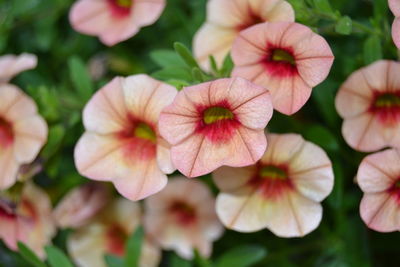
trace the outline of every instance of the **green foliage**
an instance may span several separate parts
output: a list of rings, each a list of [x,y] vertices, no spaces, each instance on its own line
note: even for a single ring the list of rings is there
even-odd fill
[[[51,246],[47,246],[45,249],[50,267],[73,267],[73,265],[66,255],[59,249],[57,247]]]
[[[138,227],[131,237],[127,241],[125,249],[126,253],[124,265],[126,267],[137,267],[139,263],[140,256],[142,245],[144,238],[144,230],[142,227]]]
[[[256,263],[263,259],[267,254],[266,250],[262,246],[248,245],[242,245],[232,249],[228,251],[223,254],[216,260],[215,267],[223,267],[227,266],[234,267],[245,267],[252,266]]]
[[[20,242],[18,242],[18,249],[20,253],[21,256],[30,264],[35,267],[46,267],[46,266],[31,249],[24,244]]]

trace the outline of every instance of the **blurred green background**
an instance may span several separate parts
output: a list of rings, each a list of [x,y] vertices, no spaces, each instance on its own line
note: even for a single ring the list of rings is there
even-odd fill
[[[82,133],[81,110],[94,91],[116,75],[124,76],[137,73],[147,73],[176,85],[192,84],[198,82],[191,71],[173,51],[173,44],[178,41],[190,47],[194,34],[204,21],[206,0],[167,0],[167,6],[162,16],[154,25],[144,28],[134,37],[111,48],[105,46],[95,37],[84,36],[74,31],[69,25],[68,13],[73,0],[0,0],[0,55],[27,52],[37,55],[39,59],[38,68],[21,74],[13,81],[35,99],[50,128],[49,142],[41,153],[40,158],[46,170],[35,177],[35,182],[47,190],[54,204],[71,188],[86,181],[75,170],[72,157],[74,145]],[[387,0],[288,0],[296,10],[296,21],[309,26],[328,40],[335,55],[335,62],[327,80],[313,90],[312,97],[298,113],[289,117],[276,112],[268,128],[272,132],[296,132],[325,149],[333,162],[335,174],[335,187],[328,199],[324,201],[324,215],[320,228],[303,238],[283,239],[275,236],[267,230],[249,234],[244,234],[228,231],[214,246],[213,260],[225,252],[239,246],[249,244],[264,247],[268,254],[254,266],[400,266],[400,233],[383,234],[368,230],[360,218],[358,209],[362,193],[353,181],[360,161],[366,155],[354,151],[346,145],[341,135],[341,121],[334,108],[334,96],[339,86],[351,72],[381,58],[396,59],[397,51],[391,40],[390,29],[393,18],[387,6]],[[0,241],[0,266],[28,266],[18,254],[10,251]],[[53,240],[54,244],[65,250],[65,240],[69,231],[62,231]],[[175,257],[172,252],[165,252],[161,266],[172,266]],[[204,266],[198,258],[194,263],[182,262],[178,266]],[[210,176],[202,178],[212,186]],[[97,70],[92,70],[97,63]]]

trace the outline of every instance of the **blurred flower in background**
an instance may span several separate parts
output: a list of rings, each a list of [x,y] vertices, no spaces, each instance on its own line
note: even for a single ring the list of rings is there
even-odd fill
[[[395,44],[399,49],[400,47],[400,5],[400,1],[398,0],[389,0],[388,2],[390,10],[391,10],[395,17],[395,20],[393,21],[392,28],[392,37]]]

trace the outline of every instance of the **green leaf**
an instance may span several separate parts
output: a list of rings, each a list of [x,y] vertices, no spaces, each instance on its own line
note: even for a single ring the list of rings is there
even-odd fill
[[[122,267],[124,266],[124,262],[122,258],[114,256],[115,255],[105,255],[104,259],[108,267]]]
[[[210,261],[205,258],[196,250],[194,252],[195,257],[194,258],[195,265],[199,267],[211,267],[212,265]]]
[[[172,254],[169,262],[169,266],[172,267],[191,267],[192,265],[190,261],[183,259],[174,253],[175,254]]]
[[[326,128],[322,126],[318,125],[315,125],[307,128],[305,133],[304,134],[305,138],[309,140],[327,150],[334,151],[338,151],[340,147],[338,142],[334,134]]]
[[[314,6],[315,6],[317,10],[328,13],[333,13],[332,7],[331,6],[328,0],[314,0]]]
[[[46,267],[46,266],[31,249],[27,246],[21,242],[18,242],[18,246],[19,252],[24,259],[32,265],[36,267]]]
[[[204,82],[205,80],[203,76],[202,71],[198,68],[196,67],[192,69],[192,74],[193,80],[201,82]]]
[[[152,74],[153,77],[160,80],[164,80],[164,81],[173,79],[178,80],[186,81],[187,82],[192,81],[192,75],[190,71],[191,70],[186,67],[168,67],[161,70],[157,71]]]
[[[382,50],[381,41],[379,37],[375,35],[372,35],[365,41],[363,49],[364,59],[364,63],[367,65],[373,62],[382,58]]]
[[[214,57],[215,56],[210,55],[209,57],[209,61],[210,63],[211,69],[214,73],[218,73],[218,69],[216,61]]]
[[[125,267],[136,267],[138,266],[141,252],[142,244],[144,236],[144,232],[143,227],[139,226],[136,230],[130,237],[125,245],[126,256],[125,261]]]
[[[74,56],[70,58],[68,62],[70,74],[70,78],[75,88],[75,89],[81,98],[82,96],[82,100],[86,102],[91,96],[94,90],[93,89],[93,85],[86,67],[81,59],[75,56]]]
[[[74,267],[73,265],[66,255],[61,250],[56,247],[52,246],[47,246],[45,249],[47,256],[48,261],[51,267]]]
[[[351,18],[347,16],[342,16],[344,17],[340,18],[335,27],[335,31],[340,34],[347,35],[349,35],[352,31],[352,22]]]
[[[243,245],[232,249],[226,252],[216,260],[215,267],[223,267],[227,266],[232,267],[244,267],[251,266],[256,263],[263,259],[267,254],[266,249],[260,246],[254,245]]]
[[[200,68],[197,62],[192,55],[189,49],[181,43],[177,42],[174,43],[174,48],[175,50],[190,68],[194,68],[195,67]]]
[[[65,135],[65,129],[63,125],[61,124],[56,124],[58,125],[51,126],[49,129],[48,141],[46,145],[41,154],[45,159],[49,159],[61,146],[62,141]]]
[[[221,69],[220,72],[220,77],[229,77],[231,73],[234,66],[234,64],[230,55],[229,53],[225,58]]]
[[[163,49],[165,50],[157,50],[150,53],[150,57],[155,63],[161,67],[185,67],[186,65],[185,63],[179,55],[172,50],[167,50]]]

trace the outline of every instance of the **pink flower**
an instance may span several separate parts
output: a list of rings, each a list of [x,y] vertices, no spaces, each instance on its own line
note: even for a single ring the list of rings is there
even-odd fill
[[[44,258],[44,246],[50,243],[53,236],[54,236],[56,229],[51,214],[51,203],[46,193],[32,183],[29,182],[24,185],[19,201],[16,203],[9,202],[6,200],[0,200],[0,238],[4,240],[6,245],[13,250],[17,250],[17,242],[20,241],[24,243],[32,249],[36,254],[42,258]]]
[[[6,189],[12,186],[16,181],[19,167],[23,164],[31,163],[36,157],[47,139],[47,134],[48,130],[47,125],[43,118],[38,114],[36,105],[31,98],[14,85],[6,84],[0,86],[0,167],[0,190]]]
[[[288,2],[281,0],[209,0],[207,6],[207,20],[195,35],[193,43],[194,54],[201,65],[206,70],[210,69],[209,62],[209,56],[213,55],[218,65],[222,64],[225,57],[229,52],[232,46],[233,41],[240,31],[260,22],[288,21],[293,22],[295,17],[293,8]]]
[[[5,83],[9,82],[9,80],[19,73],[25,70],[28,70],[36,67],[37,63],[37,59],[35,55],[23,53],[24,54],[18,55],[20,56],[10,55],[1,56],[0,59],[0,83]]]
[[[70,227],[75,228],[80,227],[88,223],[88,221],[102,209],[110,199],[110,193],[108,189],[104,184],[96,183],[89,183],[78,187],[67,193],[54,210],[53,212],[53,216],[58,226],[62,228]]]
[[[262,159],[253,166],[242,168],[236,168],[222,167],[213,173],[214,180],[218,188],[222,191],[217,198],[216,208],[218,216],[225,226],[231,229],[242,232],[252,232],[267,228],[280,237],[294,237],[303,236],[316,229],[322,218],[322,207],[320,203],[331,192],[333,185],[333,173],[331,163],[325,152],[317,146],[304,140],[299,134],[268,134],[269,146]]]
[[[128,199],[135,200],[142,199],[161,190],[167,184],[167,177],[164,173],[170,173],[175,170],[170,161],[169,146],[159,135],[157,125],[160,112],[165,106],[170,104],[176,95],[178,91],[173,87],[153,79],[146,75],[135,75],[127,78],[117,77],[98,91],[87,104],[83,113],[83,120],[86,131],[79,141],[75,149],[75,163],[79,172],[84,176],[95,180],[106,181],[112,181],[119,192]]]
[[[310,96],[313,87],[324,81],[328,74],[332,65],[334,57],[328,44],[324,38],[314,33],[307,27],[298,23],[284,22],[276,22],[272,23],[264,23],[253,26],[241,32],[234,42],[232,49],[232,58],[235,65],[232,76],[239,76],[247,79],[259,85],[266,87],[271,93],[274,108],[280,112],[285,114],[290,115],[296,112],[306,103]]]
[[[341,117],[345,119],[342,128],[343,136],[347,143],[353,148],[360,151],[369,152],[376,151],[388,146],[400,147],[400,137],[398,133],[400,130],[400,83],[397,76],[400,71],[400,63],[394,61],[380,60],[353,73],[340,88],[336,97],[336,108]]]
[[[144,224],[145,228],[151,237],[155,239],[164,249],[174,249],[182,258],[191,259],[193,256],[193,250],[197,249],[203,256],[207,257],[211,255],[212,247],[212,242],[220,237],[223,232],[223,228],[216,215],[214,207],[215,200],[207,186],[201,182],[188,180],[180,176],[169,181],[165,189],[157,194],[145,200],[145,211]]]
[[[234,166],[246,166],[254,163],[263,155],[267,144],[263,130],[272,116],[272,107],[268,91],[262,87],[257,86],[241,78],[221,79],[184,88],[177,96],[172,104],[164,109],[160,116],[159,127],[161,135],[172,145],[171,156],[174,166],[187,177],[194,177],[206,174],[223,165]]]
[[[357,179],[358,183],[364,194],[360,206],[360,213],[363,220],[371,229],[382,232],[400,231],[400,225],[400,151],[397,149],[388,149],[368,156],[361,162],[358,170]]]
[[[395,17],[395,19],[392,25],[392,37],[394,42],[398,49],[399,47],[400,49],[400,1],[398,0],[390,0],[388,1],[390,9],[394,15]]]
[[[108,254],[116,256],[123,256],[125,253],[124,249],[126,241],[139,225],[141,218],[141,213],[139,205],[124,199],[116,199],[110,203],[98,217],[90,223],[72,233],[67,242],[68,251],[78,266],[83,267],[107,267],[103,257]],[[142,246],[139,267],[157,267],[161,257],[161,251],[146,237]]]
[[[103,43],[109,46],[112,46],[118,43],[126,40],[135,35],[141,27],[147,26],[153,24],[160,16],[165,6],[165,0],[79,0],[72,6],[69,17],[71,25],[75,30],[84,34],[98,36]]]

